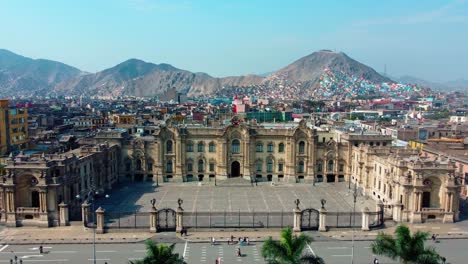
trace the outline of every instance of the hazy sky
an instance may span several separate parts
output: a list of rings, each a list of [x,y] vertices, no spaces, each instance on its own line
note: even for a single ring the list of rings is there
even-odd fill
[[[206,72],[214,76],[222,76],[275,71],[301,57],[320,49],[331,49],[341,51],[383,73],[385,63],[388,74],[397,76],[408,74],[434,81],[463,78],[468,79],[468,0],[344,0],[340,1],[290,0],[86,0],[69,1],[64,0],[0,0],[0,47],[28,57],[57,60],[90,72],[98,71],[115,65],[129,58],[136,58],[156,63],[166,62],[185,70]]]

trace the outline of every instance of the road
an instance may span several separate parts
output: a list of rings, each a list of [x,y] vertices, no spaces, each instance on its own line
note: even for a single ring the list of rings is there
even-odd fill
[[[59,245],[48,245],[44,246],[44,253],[40,254],[37,246],[15,245],[0,245],[0,263],[10,263],[10,259],[13,259],[15,254],[25,263],[60,263],[75,264],[92,263],[93,259],[92,254],[93,250],[93,246],[80,244],[76,245],[64,244]],[[252,264],[261,263],[265,263],[260,253],[262,243],[255,243],[249,246],[240,247],[243,257],[236,257],[235,252],[237,246],[224,243],[216,245],[211,245],[208,243],[176,243],[176,251],[185,257],[186,261],[191,264],[197,264],[214,263],[216,258],[221,257],[226,264],[233,263],[247,263]],[[96,251],[96,263],[102,264],[106,263],[128,263],[129,260],[136,260],[142,258],[145,253],[144,244],[98,244]],[[314,253],[322,257],[329,264],[346,264],[351,263],[351,242],[347,241],[318,241],[311,243],[310,247],[306,248],[307,253]],[[447,257],[448,263],[455,264],[461,264],[466,263],[466,247],[468,240],[444,240],[439,243],[434,243],[428,240],[428,245],[434,245],[440,254]],[[355,263],[371,263],[373,256],[369,248],[371,242],[365,241],[359,241],[355,243]],[[397,263],[386,258],[379,258],[380,263]]]

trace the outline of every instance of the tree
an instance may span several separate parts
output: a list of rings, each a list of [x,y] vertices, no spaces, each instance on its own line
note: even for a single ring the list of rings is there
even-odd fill
[[[404,225],[399,225],[395,231],[395,238],[388,234],[379,233],[377,237],[371,246],[372,252],[377,255],[386,256],[394,260],[399,259],[400,263],[409,264],[438,264],[441,257],[435,250],[433,247],[425,247],[425,242],[429,235],[428,233],[418,231],[411,235],[409,228]]]
[[[146,248],[147,252],[145,258],[134,262],[130,261],[130,264],[186,264],[182,257],[180,257],[178,253],[173,253],[175,244],[170,245],[170,246],[162,244],[158,245],[157,243],[147,239],[146,243]]]
[[[267,239],[262,247],[261,251],[262,255],[266,260],[268,264],[324,264],[323,259],[317,256],[308,254],[304,255],[303,253],[304,247],[313,239],[303,234],[299,236],[293,235],[293,232],[289,226],[288,228],[281,230],[281,236],[280,241],[274,241],[271,237]]]

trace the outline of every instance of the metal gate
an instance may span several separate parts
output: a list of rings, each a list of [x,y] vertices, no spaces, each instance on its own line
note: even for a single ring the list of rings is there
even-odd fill
[[[176,229],[176,211],[172,209],[168,208],[164,208],[157,211],[157,230],[160,231],[175,231]]]
[[[301,215],[301,230],[318,230],[319,224],[319,213],[320,212],[315,209],[311,208],[307,209],[302,210]]]

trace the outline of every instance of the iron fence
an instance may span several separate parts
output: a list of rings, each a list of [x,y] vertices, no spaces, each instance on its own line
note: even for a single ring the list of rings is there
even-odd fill
[[[328,212],[326,216],[327,217],[326,221],[327,227],[332,228],[346,228],[361,227],[362,225],[362,213],[360,212]]]
[[[104,214],[104,228],[111,229],[116,228],[120,229],[121,228],[134,228],[132,229],[141,228],[150,228],[150,223],[149,212],[133,212],[105,211]]]
[[[293,226],[293,220],[294,216],[293,212],[240,212],[242,211],[232,212],[225,211],[219,212],[196,212],[184,212],[183,221],[183,226],[187,228],[282,228],[288,226]]]
[[[369,215],[369,227],[371,228],[375,228],[383,226],[384,222],[384,214],[383,210],[379,212],[370,212]]]

